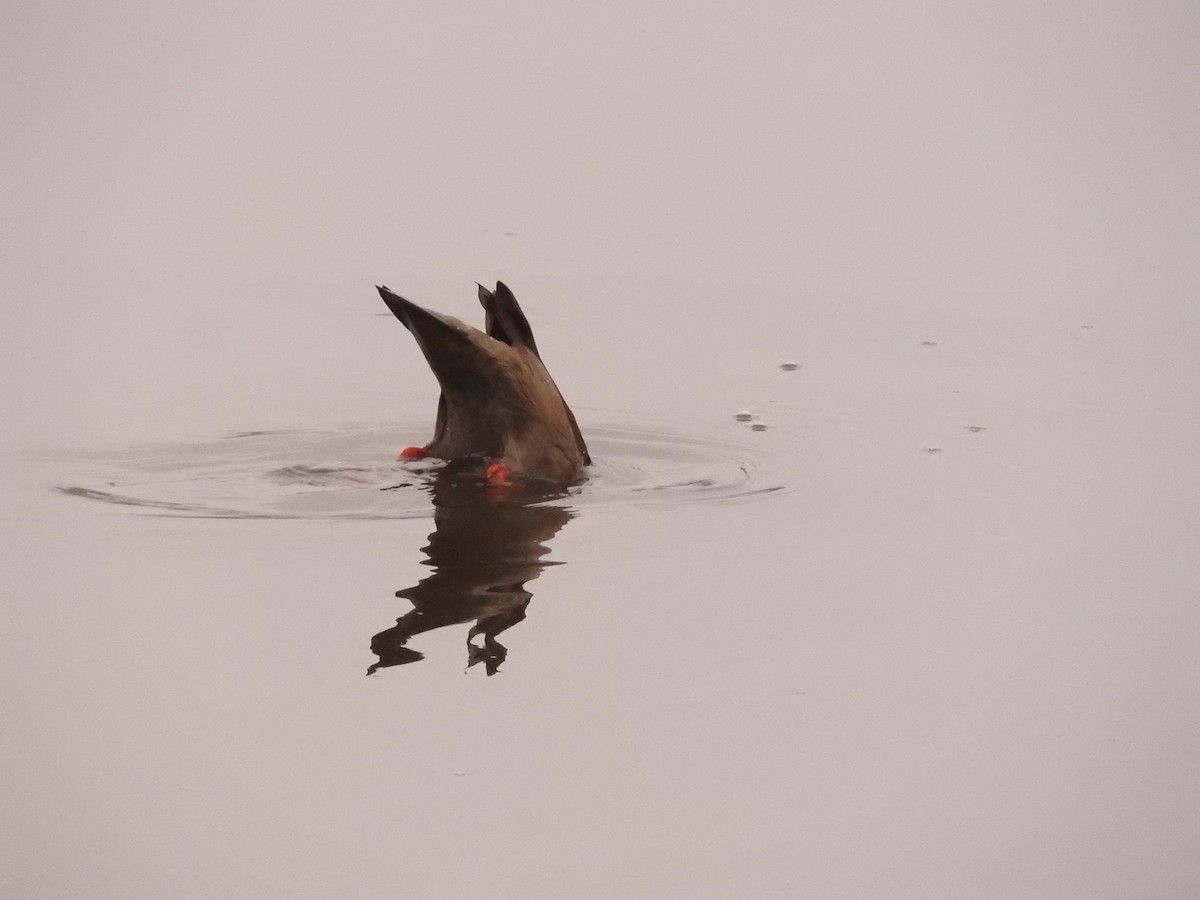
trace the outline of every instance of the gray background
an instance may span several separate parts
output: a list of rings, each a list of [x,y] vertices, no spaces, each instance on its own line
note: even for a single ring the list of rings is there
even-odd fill
[[[1196,536],[1200,525],[1200,253],[1200,9],[1194,3],[160,4],[9,3],[1,36],[4,95],[3,429],[5,508],[3,894],[14,897],[413,896],[1200,897],[1200,747]],[[371,285],[381,282],[442,311],[478,319],[473,282],[503,278],[524,301],[549,365],[583,423],[678,422],[772,453],[792,491],[758,502],[585,510],[551,544],[559,566],[542,575],[502,676],[462,675],[462,632],[426,635],[424,663],[362,679],[367,639],[405,610],[390,594],[416,581],[428,523],[163,521],[50,494],[58,474],[30,464],[45,450],[212,438],[228,430],[430,421],[435,387],[409,337],[383,311]],[[754,436],[729,418],[749,406],[773,427]]]

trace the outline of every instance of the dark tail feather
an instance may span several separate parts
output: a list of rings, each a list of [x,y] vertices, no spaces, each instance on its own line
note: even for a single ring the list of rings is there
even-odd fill
[[[390,310],[412,334],[438,380],[444,386],[467,377],[477,376],[482,366],[486,365],[488,357],[486,351],[474,345],[466,333],[440,316],[396,294],[385,287],[378,287],[379,293]],[[444,423],[444,415],[440,415],[438,430]]]
[[[573,412],[564,400],[564,407],[578,448],[582,456],[584,466],[590,466],[592,461]]]
[[[512,346],[525,346],[538,355],[536,343],[530,325],[511,290],[501,282],[497,282],[495,293],[479,285],[479,299],[485,311],[485,324],[487,335]]]
[[[485,311],[486,331],[491,337],[514,346],[526,346],[540,357],[530,325],[511,290],[502,282],[497,281],[495,293],[478,284],[480,301]],[[591,459],[573,413],[564,398],[563,403],[575,441],[586,465],[591,465]]]
[[[410,312],[416,305],[394,293],[385,286],[377,286],[377,290],[390,311],[395,315],[408,330],[412,331]]]
[[[384,286],[377,286],[380,295],[390,310],[410,332],[420,340],[427,336],[436,336],[441,335],[461,337],[460,333],[440,316],[396,294]]]

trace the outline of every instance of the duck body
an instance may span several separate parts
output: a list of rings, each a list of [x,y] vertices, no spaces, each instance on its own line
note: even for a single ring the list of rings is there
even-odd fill
[[[405,450],[401,458],[433,457],[448,460],[483,460],[488,479],[504,485],[513,478],[566,484],[579,480],[591,459],[574,417],[542,361],[530,327],[513,293],[499,281],[494,292],[479,286],[479,299],[485,310],[486,332],[461,321],[426,309],[381,286],[377,288],[386,305],[414,336],[441,388],[433,439],[423,447]]]

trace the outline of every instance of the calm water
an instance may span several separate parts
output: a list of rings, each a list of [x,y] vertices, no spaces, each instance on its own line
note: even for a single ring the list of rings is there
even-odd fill
[[[834,8],[779,6],[576,10],[525,3],[503,11],[470,7],[346,9],[25,10],[4,37],[15,73],[11,276],[3,301],[4,530],[2,896],[19,898],[434,897],[1193,898],[1200,895],[1200,561],[1200,370],[1198,113],[1195,10],[1171,6],[969,12],[907,4]],[[474,280],[512,285],[597,460],[587,482],[560,495],[497,494],[437,466],[391,462],[431,430],[437,389],[408,333],[382,308],[372,285],[387,282],[422,304],[478,322]]]

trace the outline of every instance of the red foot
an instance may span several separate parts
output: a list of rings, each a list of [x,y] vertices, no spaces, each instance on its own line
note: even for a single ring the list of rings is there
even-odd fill
[[[513,484],[512,479],[512,473],[507,467],[500,463],[492,463],[487,468],[485,472],[485,478],[489,484],[494,485],[509,486]]]
[[[410,446],[403,449],[397,456],[397,461],[415,460],[424,458],[426,454],[423,447]]]

